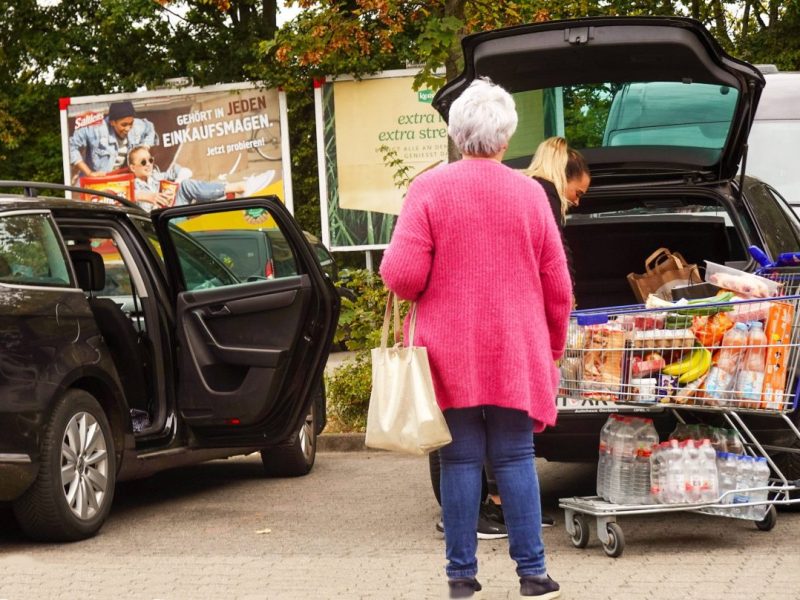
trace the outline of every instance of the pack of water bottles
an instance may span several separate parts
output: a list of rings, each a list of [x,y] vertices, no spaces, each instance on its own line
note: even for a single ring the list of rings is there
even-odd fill
[[[607,501],[617,504],[647,504],[651,502],[650,464],[653,449],[658,443],[658,435],[651,419],[642,417],[611,414],[601,432],[597,478],[597,493]]]
[[[622,505],[672,504],[748,504],[742,507],[708,509],[712,512],[756,520],[762,519],[767,505],[752,505],[752,502],[766,501],[770,470],[765,458],[757,458],[744,454],[744,447],[735,431],[702,425],[678,425],[668,441],[660,442],[651,418],[611,414],[601,432],[597,478],[597,495],[609,502]]]

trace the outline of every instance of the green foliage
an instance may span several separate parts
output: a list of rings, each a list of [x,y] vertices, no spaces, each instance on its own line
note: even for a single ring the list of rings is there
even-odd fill
[[[312,78],[345,74],[362,75],[413,64],[420,65],[415,84],[436,89],[443,83],[442,66],[452,78],[459,68],[461,36],[472,32],[528,22],[593,15],[692,15],[713,31],[726,51],[753,63],[776,63],[781,70],[800,70],[800,4],[797,0],[680,2],[672,0],[431,0],[296,0],[288,2],[304,9],[294,20],[276,28],[276,0],[76,0],[53,2],[34,0],[0,0],[0,29],[4,37],[0,50],[0,178],[63,181],[58,98],[153,89],[169,77],[190,76],[196,85],[248,81],[282,86],[288,93],[295,212],[304,229],[320,234],[318,183]],[[359,237],[380,239],[395,224],[392,218],[381,220],[373,214]],[[599,124],[574,116],[577,139],[596,136]]]
[[[368,349],[378,346],[380,342],[380,330],[382,326],[387,297],[387,291],[379,275],[365,269],[341,270],[338,286],[351,290],[355,294],[355,299],[342,298],[342,304],[337,331],[334,338],[334,343],[343,344],[350,351]]]
[[[329,421],[331,425],[336,424],[338,429],[359,432],[364,432],[371,389],[371,360],[369,351],[364,350],[357,353],[353,359],[346,362],[337,368],[331,376],[326,377],[327,401]]]
[[[569,86],[563,87],[564,109],[565,135],[573,147],[580,148],[598,147],[602,145],[605,127],[615,90],[613,85],[603,84],[591,85]]]
[[[321,228],[319,186],[317,166],[316,131],[313,82],[307,80],[305,88],[298,91],[287,91],[287,99],[289,127],[289,140],[291,151],[291,162],[294,208],[294,214],[303,229],[321,237]]]
[[[384,165],[393,170],[393,178],[395,186],[403,190],[407,188],[410,181],[410,173],[411,169],[399,155],[397,150],[386,145],[382,145],[377,149],[381,154]]]

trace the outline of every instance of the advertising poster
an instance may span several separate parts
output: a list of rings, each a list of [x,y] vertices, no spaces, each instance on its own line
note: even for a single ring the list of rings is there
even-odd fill
[[[275,194],[292,210],[291,183],[285,95],[276,89],[261,89],[249,84],[218,85],[87,97],[61,99],[61,125],[65,184],[112,191],[135,201],[148,211],[158,206],[187,204],[245,196]],[[248,223],[251,228],[260,224]]]
[[[405,187],[398,179],[399,170],[404,169],[405,179],[447,160],[447,134],[445,122],[431,104],[434,93],[429,89],[413,90],[414,70],[385,71],[375,76],[358,80],[343,78],[325,82],[317,88],[317,114],[323,241],[333,250],[367,250],[384,248],[388,243],[403,202]]]

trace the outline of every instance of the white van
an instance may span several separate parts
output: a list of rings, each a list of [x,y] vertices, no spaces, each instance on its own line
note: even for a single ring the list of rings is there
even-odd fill
[[[796,211],[800,213],[800,72],[779,72],[770,65],[759,66],[766,79],[766,84],[762,92],[749,137],[746,172],[768,183],[779,192]]]

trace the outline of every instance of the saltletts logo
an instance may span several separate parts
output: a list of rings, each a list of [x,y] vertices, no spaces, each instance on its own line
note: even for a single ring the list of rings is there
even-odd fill
[[[74,128],[77,129],[90,126],[95,125],[103,121],[104,114],[92,111],[88,111],[80,114],[75,119],[75,124]]]

